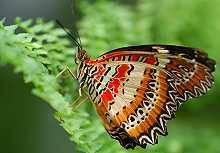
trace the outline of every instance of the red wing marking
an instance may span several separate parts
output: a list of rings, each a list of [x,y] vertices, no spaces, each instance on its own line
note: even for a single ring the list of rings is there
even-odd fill
[[[129,68],[128,64],[124,64],[120,65],[117,69],[117,73],[118,72],[115,76],[115,77],[113,75],[113,78],[123,78],[125,77],[127,72],[129,69]]]
[[[131,61],[134,61],[135,62],[139,60],[140,56],[138,55],[132,55],[131,57]]]
[[[137,52],[132,53],[134,52],[122,52],[124,53],[118,52],[114,52],[116,53],[112,53],[104,55],[101,57],[97,59],[92,61],[90,60],[91,61],[86,61],[86,64],[91,65],[99,63],[106,63],[110,60],[113,60],[113,58],[115,62],[120,61],[139,62],[137,61],[143,57],[145,57],[145,58],[144,62],[141,63],[145,63],[153,65],[157,64],[157,62],[156,58],[154,54],[147,54],[143,52],[135,53]],[[123,57],[131,57],[127,59],[123,59]]]
[[[150,55],[148,56],[147,56],[146,60],[143,62],[145,63],[153,65],[157,64],[157,61],[154,55]]]
[[[116,72],[117,72],[111,79],[108,83],[107,86],[106,90],[101,94],[101,102],[105,103],[104,104],[104,105],[108,105],[108,103],[112,102],[113,98],[113,94],[117,94],[118,92],[118,90],[120,86],[123,82],[125,80],[126,80],[127,71],[129,70],[129,66],[127,64],[124,64],[120,65],[117,69],[116,67]]]
[[[109,105],[107,104],[113,100],[113,96],[111,91],[107,88],[101,95],[101,98],[103,105]]]

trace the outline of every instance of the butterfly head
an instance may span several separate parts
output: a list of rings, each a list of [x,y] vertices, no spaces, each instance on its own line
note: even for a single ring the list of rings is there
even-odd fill
[[[78,64],[81,62],[85,61],[86,59],[90,59],[89,58],[85,50],[80,47],[78,47],[78,49],[75,55],[75,63]]]
[[[69,38],[72,42],[75,47],[76,45],[78,49],[76,53],[74,59],[75,57],[75,63],[77,64],[86,60],[87,58],[88,60],[88,55],[87,55],[85,50],[83,48],[81,44],[80,36],[79,36],[78,32],[74,33],[71,31],[67,29],[57,20],[56,21],[56,22],[66,33]],[[78,40],[77,38],[78,36]]]
[[[87,66],[86,66],[84,61],[88,59],[89,59],[89,57],[86,52],[83,48],[81,44],[80,36],[79,35],[77,31],[76,33],[71,31],[67,29],[57,20],[56,21],[56,22],[66,33],[69,38],[72,42],[74,46],[77,46],[77,51],[75,55],[74,56],[75,62],[78,66],[77,70],[77,74],[76,78],[79,82],[79,92],[82,93],[80,92],[85,83],[87,68]],[[78,40],[77,38],[78,36]]]

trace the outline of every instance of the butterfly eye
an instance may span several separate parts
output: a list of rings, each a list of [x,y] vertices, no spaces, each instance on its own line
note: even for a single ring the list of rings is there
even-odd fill
[[[78,49],[78,50],[76,54],[76,57],[75,58],[79,61],[86,61],[84,60],[89,59],[88,54],[87,56],[86,51],[79,48]]]

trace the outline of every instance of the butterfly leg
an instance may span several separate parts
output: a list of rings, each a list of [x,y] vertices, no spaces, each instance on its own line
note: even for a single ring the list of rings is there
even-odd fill
[[[64,72],[68,71],[68,73],[73,77],[71,78],[76,79],[76,77],[69,67],[66,65],[65,64],[65,68],[60,72],[56,75],[56,78],[60,77]]]
[[[80,98],[79,96],[76,100],[76,101],[73,102],[71,106],[73,107],[73,110],[75,110],[82,104],[87,100],[88,100],[88,97],[84,97],[84,98],[80,100]]]
[[[63,69],[63,70],[56,75],[56,78],[59,78],[66,70],[66,68]]]
[[[79,95],[76,99],[75,101],[74,99],[74,103],[73,101],[71,105],[75,110],[77,108],[83,103],[87,100],[88,100],[88,97],[84,97],[84,99],[80,100],[80,99],[82,96],[82,90],[83,89],[79,88]],[[62,71],[57,74],[56,78],[60,77],[61,75],[67,71],[68,71],[68,72],[72,77],[73,79],[77,79],[73,72],[71,70],[66,64],[65,67]],[[79,100],[79,104],[78,102]],[[77,106],[74,106],[75,105]]]
[[[68,66],[66,66],[67,71],[69,72],[74,79],[78,79],[77,78]]]
[[[72,103],[72,107],[73,105],[75,110],[75,107],[77,108],[83,103],[87,100],[89,100],[89,96],[90,97],[86,90],[84,89],[86,88],[80,89],[82,88],[79,89],[80,91],[79,90],[80,94],[79,92],[80,96]],[[81,101],[80,98],[83,97],[83,98]],[[78,105],[77,102],[77,101],[79,101]],[[75,104],[76,106],[74,106]]]

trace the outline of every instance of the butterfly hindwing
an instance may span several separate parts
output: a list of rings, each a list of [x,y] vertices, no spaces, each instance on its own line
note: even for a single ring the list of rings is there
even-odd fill
[[[192,97],[196,97],[205,93],[211,87],[213,80],[212,72],[214,71],[215,62],[207,57],[207,55],[195,49],[184,47],[165,45],[146,45],[142,46],[136,46],[117,49],[109,52],[101,56],[96,60],[92,61],[87,61],[88,68],[87,71],[87,80],[88,92],[92,101],[95,103],[97,111],[102,120],[107,131],[112,137],[118,140],[123,147],[128,148],[133,148],[138,145],[145,148],[148,143],[153,144],[157,143],[158,139],[158,135],[167,135],[167,131],[166,122],[174,117],[177,110],[181,103]]]

